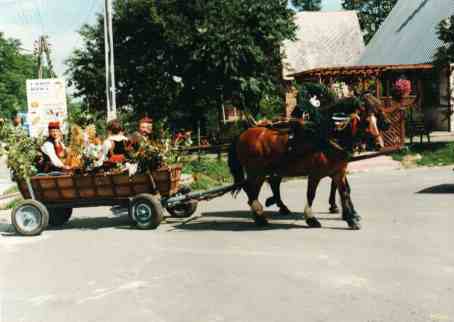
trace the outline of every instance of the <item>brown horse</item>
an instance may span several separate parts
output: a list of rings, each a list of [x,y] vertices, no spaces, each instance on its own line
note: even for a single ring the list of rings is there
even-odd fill
[[[321,227],[320,223],[312,214],[311,208],[318,184],[323,177],[331,177],[334,183],[339,190],[341,197],[343,212],[343,218],[352,229],[360,229],[359,220],[350,197],[350,191],[346,177],[346,173],[349,157],[349,153],[358,142],[372,133],[379,133],[377,126],[377,115],[381,114],[381,110],[374,104],[367,104],[358,107],[341,102],[324,111],[324,116],[328,120],[329,125],[323,134],[327,138],[324,144],[316,143],[313,135],[308,134],[307,125],[301,120],[296,120],[292,123],[293,131],[293,140],[289,134],[278,130],[261,127],[250,128],[241,134],[237,141],[232,144],[229,153],[229,167],[236,183],[245,182],[243,187],[248,196],[250,206],[256,223],[262,225],[267,223],[262,206],[258,200],[259,192],[265,180],[269,180],[278,205],[281,209],[286,206],[281,202],[279,187],[283,177],[309,176],[307,196],[307,204],[304,212],[307,224],[311,227]],[[347,117],[342,118],[336,117],[339,112],[347,112]],[[373,96],[369,94],[364,96],[366,101],[372,100]],[[326,144],[329,140],[335,140],[336,144]],[[376,143],[381,145],[380,138],[376,136]],[[245,181],[245,171],[247,177]]]
[[[372,126],[366,129],[366,134],[365,141],[361,142],[362,145],[368,145],[369,149],[381,150],[384,146],[384,141],[381,132],[388,130],[391,124],[383,110],[381,101],[370,94],[365,94],[363,97],[365,107],[368,112]],[[280,195],[280,185],[282,180],[283,179],[275,176],[268,179],[268,181],[272,189],[273,196],[267,199],[265,204],[268,207],[276,204],[280,209],[280,213],[285,215],[292,213],[282,201]],[[339,209],[336,203],[336,197],[337,187],[335,181],[331,179],[330,193],[329,197],[330,213],[339,213]],[[345,178],[347,191],[351,195],[351,189],[347,179]]]

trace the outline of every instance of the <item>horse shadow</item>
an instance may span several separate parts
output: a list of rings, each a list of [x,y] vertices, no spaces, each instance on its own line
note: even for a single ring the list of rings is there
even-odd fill
[[[450,194],[454,193],[454,184],[440,184],[442,185],[438,185],[426,188],[421,190],[416,193],[420,194]]]
[[[226,212],[205,212],[198,216],[191,217],[183,222],[178,223],[170,230],[203,231],[232,231],[236,232],[241,231],[253,231],[276,230],[309,229],[313,229],[308,226],[304,220],[304,213],[295,213],[284,215],[282,215],[277,212],[266,211],[265,214],[269,221],[268,225],[262,226],[256,225],[251,217],[251,211],[228,211]],[[346,230],[349,228],[333,227],[323,227],[320,229],[341,230]],[[340,218],[324,217],[316,217],[320,220],[341,220]]]

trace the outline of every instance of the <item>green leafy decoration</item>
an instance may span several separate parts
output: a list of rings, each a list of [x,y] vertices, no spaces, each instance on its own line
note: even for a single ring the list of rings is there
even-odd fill
[[[37,173],[36,162],[39,155],[39,147],[43,144],[42,140],[36,139],[29,137],[25,131],[19,128],[14,128],[12,125],[1,120],[0,123],[0,141],[2,144],[0,147],[0,156],[7,156],[7,165],[12,172],[13,176],[16,180],[20,180],[29,178]]]

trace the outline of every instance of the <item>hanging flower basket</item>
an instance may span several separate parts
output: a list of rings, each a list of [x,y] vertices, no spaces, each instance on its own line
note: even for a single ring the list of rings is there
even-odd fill
[[[397,99],[401,99],[406,96],[411,95],[410,94],[412,90],[411,83],[409,80],[405,79],[398,79],[394,84],[393,86],[392,93],[393,98]]]

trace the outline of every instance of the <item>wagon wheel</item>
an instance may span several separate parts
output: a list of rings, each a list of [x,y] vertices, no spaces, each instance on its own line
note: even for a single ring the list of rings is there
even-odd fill
[[[54,209],[50,209],[49,212],[49,225],[52,226],[57,227],[62,226],[68,222],[72,215],[73,209],[71,208],[56,208]]]
[[[157,228],[162,220],[163,216],[163,210],[161,204],[157,198],[150,194],[141,194],[133,198],[131,205],[130,214],[139,229],[153,229]]]
[[[43,230],[47,228],[49,221],[49,214],[47,209],[41,202],[34,200],[29,199],[21,202],[12,212],[11,217],[11,221],[14,227],[19,234],[26,236],[32,236],[39,235]]]
[[[182,204],[166,208],[169,213],[174,217],[179,218],[185,218],[189,217],[194,214],[197,209],[198,203],[197,201],[191,201]]]

